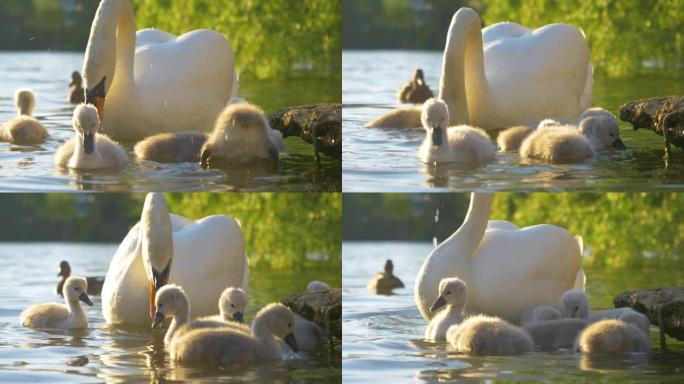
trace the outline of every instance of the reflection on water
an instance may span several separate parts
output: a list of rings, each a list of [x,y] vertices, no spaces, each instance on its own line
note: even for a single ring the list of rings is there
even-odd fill
[[[40,331],[24,328],[19,323],[19,315],[28,305],[62,300],[52,294],[57,278],[59,260],[66,259],[70,262],[74,275],[103,276],[117,245],[35,243],[27,244],[2,243],[0,247],[0,378],[0,382],[94,382],[146,381],[155,382],[169,380],[201,379],[213,382],[231,382],[257,380],[254,382],[338,382],[341,374],[341,346],[339,341],[320,345],[317,350],[288,356],[286,360],[237,369],[202,369],[177,367],[169,360],[163,344],[164,329],[152,330],[145,327],[107,326],[102,316],[100,295],[91,295],[94,306],[84,307],[90,323],[86,330],[72,331],[51,330]],[[318,279],[335,286],[341,286],[339,271],[273,271],[252,269],[250,273],[250,300],[246,310],[248,322],[260,307],[305,289],[308,281]]]
[[[53,156],[58,147],[72,136],[71,120],[73,108],[67,101],[68,83],[71,72],[82,67],[83,55],[79,53],[0,52],[0,125],[16,115],[13,99],[14,90],[31,87],[36,96],[35,117],[49,129],[50,137],[40,146],[17,146],[0,142],[0,191],[63,191],[74,190],[115,191],[151,191],[258,190],[331,191],[340,189],[341,162],[325,158],[318,167],[314,158],[313,147],[297,137],[286,138],[286,150],[277,166],[268,169],[238,168],[203,170],[196,164],[160,164],[152,162],[135,162],[124,171],[71,172],[57,171],[53,164]],[[286,107],[314,103],[339,102],[339,81],[327,79],[304,78],[261,81],[242,79],[240,92],[241,96],[259,105],[267,112]],[[131,157],[134,143],[124,143]]]
[[[414,68],[424,68],[427,84],[437,93],[441,68],[442,52],[378,51],[343,51],[343,58],[343,159],[343,182],[345,191],[423,191],[437,189],[467,191],[483,189],[492,190],[532,190],[605,189],[638,190],[668,187],[684,188],[684,154],[675,148],[671,168],[666,170],[663,162],[664,148],[663,139],[648,130],[633,131],[630,124],[620,123],[621,135],[628,149],[624,151],[612,150],[604,151],[596,158],[581,164],[571,165],[552,165],[523,161],[514,153],[498,153],[495,162],[475,169],[466,169],[453,165],[436,167],[423,165],[418,159],[418,149],[425,135],[423,129],[411,130],[364,128],[364,124],[376,117],[397,107],[395,91],[409,79]],[[619,106],[632,99],[684,93],[684,83],[679,79],[667,77],[642,77],[629,79],[615,79],[595,78],[592,105],[604,107],[616,113]]]
[[[650,354],[591,357],[567,351],[546,352],[537,350],[530,354],[517,357],[479,357],[455,352],[442,342],[433,343],[422,340],[426,323],[415,306],[413,288],[416,274],[433,245],[426,243],[378,242],[344,242],[343,247],[343,304],[343,381],[348,382],[404,383],[419,380],[429,382],[499,380],[510,380],[562,382],[620,380],[675,382],[681,379],[681,362],[684,358],[684,343],[668,338],[669,353],[659,352],[657,327],[651,327],[651,339],[655,352]],[[592,309],[612,308],[612,297],[626,290],[678,284],[684,284],[684,275],[674,273],[665,266],[658,269],[644,268],[637,270],[611,269],[585,269],[587,277],[587,289]],[[369,293],[366,284],[389,256],[394,261],[394,274],[403,280],[406,288],[397,290],[393,296],[377,296]]]

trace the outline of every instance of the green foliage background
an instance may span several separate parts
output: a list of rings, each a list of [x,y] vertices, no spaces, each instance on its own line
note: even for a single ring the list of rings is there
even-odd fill
[[[341,19],[341,0],[252,0],[230,1],[204,0],[133,0],[136,10],[136,24],[139,29],[150,27],[163,29],[175,34],[179,34],[195,29],[202,28],[213,29],[224,33],[232,43],[240,74],[262,78],[280,76],[290,71],[295,64],[310,66],[317,72],[339,75],[341,67],[341,45],[340,41]]]
[[[585,245],[585,264],[600,267],[638,267],[656,263],[663,263],[684,267],[684,193],[648,193],[536,193],[530,194],[496,193],[491,219],[510,221],[522,227],[542,223],[559,225],[582,237]],[[344,240],[357,240],[432,241],[435,236],[441,242],[460,226],[467,210],[469,198],[466,194],[344,194]],[[439,209],[439,221],[435,223],[435,213]]]

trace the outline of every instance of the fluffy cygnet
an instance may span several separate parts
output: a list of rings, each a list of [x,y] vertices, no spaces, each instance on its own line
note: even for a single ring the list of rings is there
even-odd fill
[[[573,126],[553,126],[552,129],[547,128],[543,129],[537,129],[524,139],[520,147],[520,156],[524,158],[535,159],[557,164],[582,162],[587,159],[595,156],[595,152],[589,140],[583,135]]]
[[[549,305],[540,305],[525,313],[521,321],[521,325],[523,326],[534,323],[546,321],[559,319],[563,317],[563,315],[559,309],[553,306]]]
[[[466,283],[460,279],[455,278],[445,278],[440,281],[439,288],[439,295],[435,302],[429,310],[434,313],[439,310],[430,321],[425,331],[425,339],[434,340],[445,340],[448,328],[453,325],[460,323],[462,319],[468,296]]]
[[[66,305],[54,303],[50,303],[35,305],[26,309],[21,313],[20,320],[22,325],[26,327],[36,328],[65,329],[75,329],[86,328],[88,324],[88,320],[79,301],[81,301],[92,307],[93,304],[87,294],[87,282],[85,278],[73,276],[68,278],[63,288]]]
[[[186,365],[222,366],[240,364],[251,364],[265,360],[279,360],[281,356],[281,350],[276,338],[281,339],[296,352],[298,349],[296,339],[293,333],[294,321],[294,314],[285,306],[278,303],[272,303],[260,310],[253,319],[251,335],[229,328],[200,329],[191,331],[174,338],[170,346],[170,354],[172,359]]]
[[[137,143],[134,148],[137,159],[153,161],[161,163],[176,163],[189,162],[196,163],[200,161],[200,153],[202,146],[207,142],[207,137],[204,133],[196,132],[180,132],[176,133],[162,133],[151,136]]]
[[[602,320],[588,326],[580,335],[576,344],[576,350],[585,353],[597,353],[608,354],[642,352],[650,352],[651,348],[650,341],[645,333],[641,331],[638,327],[620,320]]]
[[[485,131],[465,125],[454,127],[448,127],[449,121],[449,112],[446,103],[437,99],[430,99],[423,105],[421,120],[427,135],[420,148],[419,153],[420,160],[425,163],[461,163],[478,165],[493,161],[495,158],[496,148]]]
[[[526,126],[514,126],[503,131],[499,133],[497,139],[497,143],[501,151],[518,151],[523,140],[535,130],[531,128]]]
[[[257,160],[278,160],[279,154],[284,148],[284,142],[282,133],[271,128],[267,119],[261,109],[252,104],[239,102],[240,103],[228,104],[217,120],[214,130],[200,151],[200,162],[203,167],[208,167],[212,160],[217,159],[230,162],[245,163]]]
[[[82,77],[78,71],[74,71],[71,75],[71,80],[69,84],[70,89],[69,94],[69,99],[70,103],[75,104],[79,104],[85,102],[85,94],[84,89],[82,86]]]
[[[644,315],[632,309],[632,308],[625,307],[623,308],[618,308],[605,310],[593,311],[589,314],[589,322],[592,323],[606,319],[613,319],[622,321],[633,324],[636,326],[646,334],[649,334],[649,319]]]
[[[126,166],[129,160],[125,150],[105,135],[97,133],[100,127],[100,122],[97,109],[91,105],[81,104],[75,108],[73,116],[73,127],[76,134],[59,148],[55,155],[55,163],[58,167],[76,169],[91,169],[118,168]]]
[[[190,304],[186,294],[182,288],[174,284],[167,284],[157,291],[155,298],[156,312],[152,324],[152,328],[159,328],[167,317],[172,317],[171,323],[164,337],[164,343],[169,345],[178,332],[190,319]]]
[[[577,289],[572,289],[564,292],[561,297],[560,301],[561,305],[561,311],[564,317],[573,318],[578,318],[587,321],[589,317],[589,304],[587,295],[584,291]]]
[[[371,280],[368,284],[368,289],[373,292],[380,294],[390,294],[394,288],[403,288],[404,286],[403,282],[400,279],[393,275],[393,263],[389,258],[384,265],[384,272],[377,273]]]
[[[425,81],[422,69],[415,69],[412,80],[400,88],[397,94],[397,98],[400,103],[404,103],[421,104],[434,96],[432,92],[427,85]]]
[[[446,340],[458,351],[482,355],[517,355],[529,352],[533,349],[533,341],[529,334],[528,334],[519,327],[515,326],[500,318],[483,315],[478,315],[467,318],[458,325],[451,326],[447,332]]]
[[[244,324],[244,313],[248,300],[248,296],[246,292],[240,288],[228,287],[222,293],[219,298],[218,304],[220,315],[200,317],[189,322],[180,332],[184,332],[195,329],[206,328],[229,327],[245,333],[250,333],[249,327]]]
[[[295,314],[295,323],[293,332],[297,341],[297,346],[299,349],[308,351],[313,350],[317,347],[319,343],[327,337],[327,331],[315,323],[299,315]]]
[[[606,110],[601,108],[590,108],[583,112],[578,119],[578,129],[590,142],[595,151],[599,151],[609,146],[620,149],[626,148],[620,137],[620,130],[617,120],[613,114]]]
[[[577,318],[564,318],[526,324],[523,328],[532,338],[535,345],[544,348],[551,348],[555,349],[562,348],[572,348],[579,334],[589,323],[585,320]]]
[[[36,119],[32,117],[32,113],[35,106],[35,98],[32,91],[27,89],[16,91],[14,98],[18,113],[18,116],[10,120],[0,127],[0,140],[20,145],[28,145],[39,144],[43,142],[47,139],[48,135],[47,129]]]
[[[390,111],[372,120],[364,126],[368,128],[395,128],[408,129],[419,128],[422,126],[421,121],[421,106],[413,106],[415,107],[402,108],[398,108]]]
[[[309,283],[306,290],[310,292],[321,290],[326,290],[330,289],[329,285],[325,283],[320,281],[314,280]]]

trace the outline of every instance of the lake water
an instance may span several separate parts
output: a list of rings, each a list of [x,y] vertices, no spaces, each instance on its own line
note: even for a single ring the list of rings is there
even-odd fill
[[[57,171],[53,163],[53,156],[58,147],[73,135],[71,124],[73,107],[67,100],[70,72],[82,69],[83,53],[21,52],[0,52],[0,125],[16,115],[16,111],[12,97],[18,88],[32,88],[38,101],[33,115],[48,128],[51,137],[41,146],[16,146],[0,142],[0,191],[60,191],[83,190],[106,191],[210,191],[231,190],[258,191],[339,191],[341,187],[341,161],[324,158],[318,167],[315,162],[313,147],[299,138],[291,137],[286,140],[286,149],[277,166],[270,168],[235,168],[228,170],[203,170],[196,164],[160,164],[152,162],[133,162],[131,166],[120,172],[107,171],[68,173]],[[281,108],[313,103],[340,102],[339,80],[301,77],[296,79],[268,80],[241,79],[240,95],[260,106],[268,113]],[[135,143],[124,143],[133,160],[132,147]]]
[[[29,305],[63,300],[53,294],[60,260],[69,260],[74,275],[104,276],[118,244],[50,243],[0,243],[0,363],[0,383],[39,382],[57,383],[62,382],[84,383],[95,382],[161,382],[176,380],[192,380],[212,382],[296,382],[301,383],[326,382],[339,382],[341,373],[341,343],[336,340],[330,345],[323,342],[316,351],[304,352],[286,361],[261,364],[253,368],[243,368],[234,371],[181,368],[173,368],[163,347],[163,331],[152,332],[149,328],[127,327],[107,327],[102,316],[100,296],[92,295],[93,307],[85,307],[90,323],[88,329],[83,331],[37,331],[22,327],[19,322],[20,312]],[[294,293],[305,290],[308,281],[316,279],[324,281],[335,287],[340,287],[340,271],[276,271],[251,269],[250,274],[250,299],[246,312],[249,322],[257,310],[267,303],[278,301]],[[87,357],[88,363],[83,366],[72,366],[68,363],[79,357]]]
[[[344,242],[343,247],[343,382],[348,383],[404,383],[420,381],[435,383],[450,382],[507,380],[561,382],[651,381],[681,383],[684,357],[684,343],[667,337],[669,352],[664,353],[659,350],[657,327],[651,326],[650,338],[654,347],[653,353],[591,359],[570,351],[544,352],[538,351],[519,357],[477,357],[445,351],[446,343],[432,343],[421,340],[426,324],[415,305],[413,291],[415,277],[423,261],[433,247],[427,243],[377,242]],[[670,285],[684,285],[684,273],[674,273],[672,268],[663,266],[658,269],[644,268],[637,270],[611,269],[585,269],[588,293],[592,309],[612,308],[612,297],[627,290]],[[406,288],[398,290],[391,296],[371,295],[365,285],[383,265],[387,257],[394,261],[394,273],[403,280]]]
[[[425,135],[422,129],[414,130],[363,128],[368,121],[397,107],[396,90],[410,79],[415,68],[422,68],[432,92],[437,94],[441,68],[442,52],[390,51],[343,51],[343,175],[344,191],[399,191],[456,190],[460,191],[483,190],[569,190],[584,189],[619,190],[684,189],[684,155],[680,149],[674,148],[674,159],[669,169],[665,169],[663,138],[647,130],[632,131],[631,125],[621,122],[621,135],[628,149],[624,151],[612,150],[604,151],[595,159],[577,165],[552,165],[522,161],[516,153],[498,153],[495,162],[475,169],[465,169],[452,165],[436,167],[423,165],[418,159],[418,149]],[[663,75],[625,79],[594,78],[593,103],[616,113],[619,106],[632,99],[684,93],[684,82],[680,79]]]

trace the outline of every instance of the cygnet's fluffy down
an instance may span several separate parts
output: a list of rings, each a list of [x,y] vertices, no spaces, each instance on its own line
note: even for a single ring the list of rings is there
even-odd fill
[[[440,281],[439,288],[439,295],[435,302],[429,310],[433,313],[438,311],[430,321],[425,331],[424,337],[430,341],[445,340],[447,331],[451,326],[460,323],[467,301],[468,296],[466,283],[460,279],[455,278],[445,278]]]
[[[164,337],[164,343],[168,345],[173,339],[179,335],[179,330],[190,320],[190,304],[186,294],[182,288],[174,284],[167,284],[157,291],[155,298],[156,313],[152,322],[152,328],[159,328],[167,317],[172,317],[171,323]]]
[[[200,160],[200,150],[207,140],[207,136],[199,132],[180,132],[176,133],[162,133],[151,136],[137,143],[133,149],[138,159],[153,161],[161,163],[180,163],[187,162],[198,163]]]
[[[595,156],[596,154],[588,139],[584,136],[573,126],[559,126],[552,129],[538,129],[525,138],[520,147],[520,156],[524,158],[542,160],[551,163],[559,164],[568,163],[578,163]]]
[[[183,332],[194,329],[224,327],[230,327],[236,330],[246,333],[250,333],[249,327],[244,324],[244,313],[248,300],[248,295],[243,289],[234,287],[228,287],[221,294],[218,301],[219,315],[207,316],[194,319],[184,327]]]
[[[609,146],[620,149],[626,148],[621,139],[619,126],[617,120],[613,114],[608,111],[601,108],[590,108],[583,112],[578,119],[578,129],[590,142],[595,151],[599,151]]]
[[[578,318],[587,321],[589,317],[589,304],[587,295],[583,290],[577,289],[572,289],[564,292],[561,297],[560,301],[561,305],[561,310],[564,317],[573,318]]]
[[[559,319],[563,317],[563,315],[559,309],[553,306],[549,305],[540,305],[525,313],[521,321],[521,325],[523,326],[534,323],[546,321]]]
[[[421,127],[421,106],[414,106],[416,107],[400,108],[394,109],[372,120],[365,125],[365,127],[372,128],[391,128],[412,129]]]
[[[579,334],[588,324],[586,320],[575,318],[565,318],[532,323],[523,326],[523,330],[527,332],[532,338],[535,345],[544,348],[551,348],[555,349],[562,348],[572,348]]]
[[[419,159],[425,163],[457,163],[478,165],[493,161],[495,158],[496,148],[485,131],[480,129],[464,125],[453,127],[448,127],[449,119],[449,112],[446,103],[437,99],[430,99],[423,104],[421,119],[423,127],[426,131],[426,136],[419,150]]]
[[[505,152],[510,151],[518,151],[523,140],[535,130],[531,128],[526,126],[515,126],[507,129],[499,133],[497,139],[497,143],[500,149]]]
[[[589,314],[589,322],[592,323],[606,319],[610,319],[621,320],[635,325],[647,335],[649,332],[649,325],[650,323],[648,317],[632,309],[632,308],[625,307],[623,308],[618,308],[605,310],[593,311]]]
[[[20,318],[21,324],[26,327],[34,328],[53,329],[75,329],[86,328],[88,324],[88,320],[79,301],[81,301],[92,307],[93,304],[87,294],[87,281],[84,277],[71,276],[66,281],[63,288],[64,297],[66,305],[54,303],[39,304],[29,307],[22,312]]]
[[[517,355],[526,353],[531,351],[533,347],[533,341],[529,334],[528,334],[519,327],[515,326],[500,318],[483,315],[476,315],[466,319],[458,325],[451,326],[447,332],[446,340],[458,351],[471,353],[481,355]]]
[[[618,320],[602,320],[588,326],[580,335],[576,344],[576,350],[585,353],[615,354],[620,353],[649,352],[651,351],[650,341],[645,333],[633,324]]]
[[[14,98],[18,113],[18,116],[10,120],[0,127],[0,140],[19,145],[31,145],[43,143],[47,139],[48,135],[47,129],[36,119],[32,117],[32,113],[35,106],[35,98],[32,91],[27,89],[23,89],[16,92]]]
[[[129,162],[126,151],[119,145],[105,135],[97,133],[100,127],[100,122],[97,109],[91,105],[81,104],[75,108],[72,122],[75,135],[58,149],[55,155],[55,163],[58,167],[76,169],[89,169],[120,168],[126,166]]]

